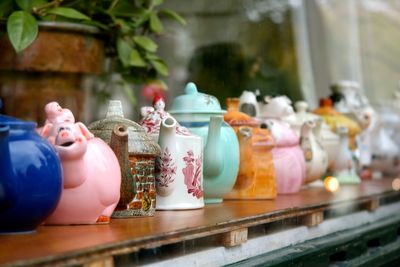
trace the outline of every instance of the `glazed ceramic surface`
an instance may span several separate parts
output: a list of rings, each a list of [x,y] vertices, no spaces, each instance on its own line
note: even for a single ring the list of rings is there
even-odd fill
[[[298,192],[305,180],[306,168],[304,155],[299,143],[299,136],[290,126],[287,122],[283,121],[282,118],[288,116],[293,115],[293,110],[290,105],[290,100],[286,97],[279,97],[273,98],[267,97],[264,101],[263,105],[260,109],[262,113],[257,119],[260,123],[268,128],[271,132],[276,144],[275,148],[272,151],[277,182],[277,190],[278,194],[288,194]]]
[[[40,224],[54,211],[60,198],[62,189],[62,175],[61,164],[57,153],[49,143],[38,135],[35,131],[36,124],[32,122],[24,122],[11,117],[0,115],[0,191],[0,233],[25,232],[33,231]]]
[[[271,199],[275,198],[277,193],[276,186],[276,179],[272,154],[272,150],[275,145],[273,138],[268,130],[259,128],[258,123],[248,115],[239,111],[239,99],[235,98],[227,98],[228,111],[224,116],[225,121],[232,126],[238,136],[240,152],[240,161],[239,170],[236,182],[232,191],[225,195],[224,199]]]
[[[336,177],[341,184],[352,184],[359,183],[360,179],[357,174],[354,159],[352,153],[348,147],[348,128],[341,126],[337,126],[337,132],[340,137],[340,144],[337,150],[336,158],[334,162],[333,171],[333,176]]]
[[[68,121],[57,120],[55,123],[47,123],[42,130],[41,135],[49,140],[58,152],[62,163],[64,182],[62,195],[56,209],[46,221],[47,224],[84,224],[105,223],[109,222],[110,217],[120,198],[120,193],[121,175],[118,161],[112,150],[105,142],[98,138],[93,137],[85,125],[79,122],[75,123]]]
[[[205,203],[217,203],[221,202],[224,195],[230,191],[235,183],[239,166],[239,144],[235,132],[227,123],[223,122],[223,114],[226,112],[222,110],[218,101],[215,97],[197,92],[196,84],[190,83],[185,87],[185,94],[174,99],[170,112],[181,125],[187,127],[192,133],[201,137],[203,141],[203,161],[204,187]]]
[[[306,121],[303,125],[301,129],[301,134],[300,145],[303,151],[306,162],[306,174],[305,183],[309,183],[319,179],[324,175],[327,170],[328,166],[328,157],[326,152],[324,148],[314,134],[313,130],[316,126],[316,123],[313,121]]]
[[[283,119],[288,122],[295,131],[301,136],[300,143],[304,153],[306,161],[306,183],[311,182],[320,178],[324,175],[327,170],[329,161],[329,156],[328,151],[331,152],[331,165],[336,155],[335,152],[339,143],[339,138],[336,134],[332,133],[321,117],[307,112],[308,104],[302,100],[295,103],[296,113]],[[324,128],[322,124],[324,124]]]
[[[165,112],[165,101],[161,98],[156,98],[153,102],[154,107],[142,107],[142,113],[143,117],[140,123],[151,137],[158,142],[161,148],[161,155],[157,160],[156,190],[157,194],[157,209],[163,210],[176,209],[194,209],[204,207],[203,178],[203,166],[202,139],[198,136],[192,135],[186,128],[181,126],[169,113]]]
[[[246,91],[243,91],[239,99],[239,110],[244,113],[247,114],[252,117],[257,117],[259,114],[259,107],[257,101],[257,99],[255,93],[248,91],[244,90]]]
[[[320,107],[314,110],[314,113],[321,116],[324,120],[330,127],[332,131],[336,133],[336,128],[339,126],[343,126],[348,129],[349,141],[349,146],[352,150],[356,150],[356,139],[357,135],[362,131],[358,123],[351,119],[341,114],[335,110],[332,106],[332,101],[328,98],[324,99],[321,99],[320,103]]]
[[[106,142],[111,147],[118,159],[121,170],[122,179],[120,192],[121,196],[118,204],[112,215],[113,217],[118,218],[141,216],[154,216],[156,206],[155,181],[155,159],[160,153],[160,149],[156,142],[147,135],[145,131],[139,124],[124,117],[121,101],[115,100],[111,100],[105,118],[90,124],[89,128],[93,134]]]

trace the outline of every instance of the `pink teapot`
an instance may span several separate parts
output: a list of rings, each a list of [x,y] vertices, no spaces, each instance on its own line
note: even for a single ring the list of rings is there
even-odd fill
[[[111,215],[119,200],[120,194],[121,175],[118,160],[109,146],[99,138],[95,138],[81,122],[73,123],[74,119],[70,115],[68,120],[64,120],[61,116],[63,113],[61,108],[60,116],[48,117],[47,122],[41,131],[41,135],[48,139],[58,152],[61,160],[64,180],[63,190],[59,204],[53,213],[46,221],[47,224],[83,224],[108,223]]]
[[[156,175],[156,208],[160,210],[168,210],[175,209],[179,210],[200,208],[204,207],[203,178],[203,166],[202,139],[198,136],[192,135],[187,128],[180,126],[178,122],[168,113],[164,111],[165,103],[163,98],[156,96],[153,102],[153,107],[142,107],[141,112],[143,117],[140,123],[154,140],[157,141],[161,148],[161,156],[157,159],[156,164],[158,173]]]
[[[299,143],[299,136],[290,126],[287,122],[283,121],[282,118],[293,114],[294,112],[289,99],[285,96],[272,97],[265,97],[263,103],[260,104],[260,114],[257,120],[264,126],[270,130],[275,141],[276,145],[272,151],[276,177],[277,181],[277,190],[278,194],[286,194],[298,192],[305,181],[306,167],[304,155]]]

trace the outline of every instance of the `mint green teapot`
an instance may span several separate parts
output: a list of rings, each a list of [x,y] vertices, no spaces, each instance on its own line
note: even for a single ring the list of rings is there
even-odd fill
[[[235,183],[239,166],[239,144],[235,132],[228,124],[223,121],[223,114],[227,112],[221,109],[219,101],[213,96],[198,92],[195,83],[188,83],[185,88],[185,94],[176,97],[173,102],[169,112],[182,126],[186,127],[194,134],[203,138],[203,160],[204,188],[205,202],[209,204],[222,202],[223,196],[231,191]]]

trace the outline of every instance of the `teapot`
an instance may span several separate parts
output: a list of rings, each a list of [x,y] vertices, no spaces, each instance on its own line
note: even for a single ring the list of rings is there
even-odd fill
[[[185,88],[185,94],[177,97],[173,101],[171,108],[169,112],[181,125],[188,128],[192,133],[201,137],[203,141],[203,165],[205,203],[218,203],[222,202],[223,196],[231,191],[235,183],[238,172],[239,164],[239,144],[235,132],[227,123],[223,122],[223,114],[227,112],[222,110],[218,100],[213,96],[198,92],[195,83],[188,83]]]
[[[156,208],[155,177],[155,158],[160,155],[160,149],[156,142],[150,138],[139,124],[124,117],[121,101],[115,100],[109,102],[108,110],[104,119],[91,123],[88,127],[94,135],[100,138],[109,144],[118,159],[122,176],[122,184],[120,190],[121,197],[116,208],[111,217],[120,218],[142,216],[153,216],[155,212]]]
[[[140,123],[146,131],[154,140],[158,142],[161,148],[161,155],[157,159],[156,190],[157,202],[156,208],[162,210],[171,210],[194,209],[204,207],[203,186],[203,168],[202,139],[198,136],[192,135],[186,128],[181,126],[171,115],[164,110],[165,104],[163,97],[155,96],[153,102],[153,107],[142,107],[141,112],[143,117]]]
[[[57,153],[47,140],[40,137],[35,131],[36,123],[32,122],[27,122],[8,116],[0,115],[0,170],[1,175],[0,180],[0,233],[13,233],[32,232],[54,211],[60,199],[63,181],[61,165],[59,157]]]
[[[339,137],[330,130],[328,125],[326,125],[321,117],[311,113],[307,112],[308,104],[304,101],[297,101],[295,104],[296,113],[283,119],[288,122],[291,126],[301,137],[301,144],[306,160],[306,182],[310,182],[319,179],[326,171],[330,163],[331,166],[336,155],[336,150],[339,143]],[[311,131],[307,130],[312,127]]]
[[[49,118],[41,131],[41,135],[46,138],[55,148],[58,152],[60,156],[63,172],[64,182],[61,198],[55,210],[46,221],[46,224],[100,224],[109,223],[111,215],[119,200],[120,196],[121,175],[118,161],[115,155],[108,145],[99,138],[95,138],[83,123],[79,122],[74,123],[70,118],[66,120],[62,118]]]
[[[317,114],[323,118],[326,124],[328,124],[332,131],[335,132],[338,125],[344,126],[344,127],[348,128],[349,140],[349,145],[350,149],[355,150],[357,147],[356,143],[356,139],[357,135],[361,132],[361,128],[357,122],[340,113],[333,108],[332,104],[332,100],[329,98],[325,98],[320,100],[320,107],[314,110],[313,113]]]
[[[235,131],[238,137],[240,152],[240,161],[239,170],[236,182],[232,191],[225,195],[223,199],[271,199],[275,198],[277,194],[276,185],[276,179],[272,155],[272,150],[275,145],[273,138],[268,130],[259,128],[259,124],[252,118],[248,115],[239,111],[239,98],[228,98],[227,101],[228,112],[224,115],[224,119]]]
[[[260,116],[256,118],[260,122],[262,127],[268,128],[271,132],[276,144],[272,151],[273,158],[277,183],[277,190],[278,194],[286,194],[295,193],[299,191],[305,180],[306,170],[306,163],[302,149],[301,149],[298,135],[283,118],[294,114],[293,108],[291,106],[291,101],[285,96],[272,97],[266,96],[260,106]]]
[[[351,150],[349,150],[348,145],[349,141],[348,140],[348,128],[337,124],[337,133],[340,138],[340,143],[337,150],[336,157],[332,170],[334,178],[336,177],[340,184],[355,184],[360,183],[360,179],[356,172],[356,168],[353,156]]]

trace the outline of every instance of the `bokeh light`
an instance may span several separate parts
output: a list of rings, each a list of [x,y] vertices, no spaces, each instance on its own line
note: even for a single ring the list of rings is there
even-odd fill
[[[398,191],[400,190],[400,178],[395,178],[392,182],[392,186],[393,190]]]
[[[336,178],[332,176],[329,176],[324,179],[324,186],[326,190],[332,192],[336,192],[339,188],[340,187],[337,178]]]

